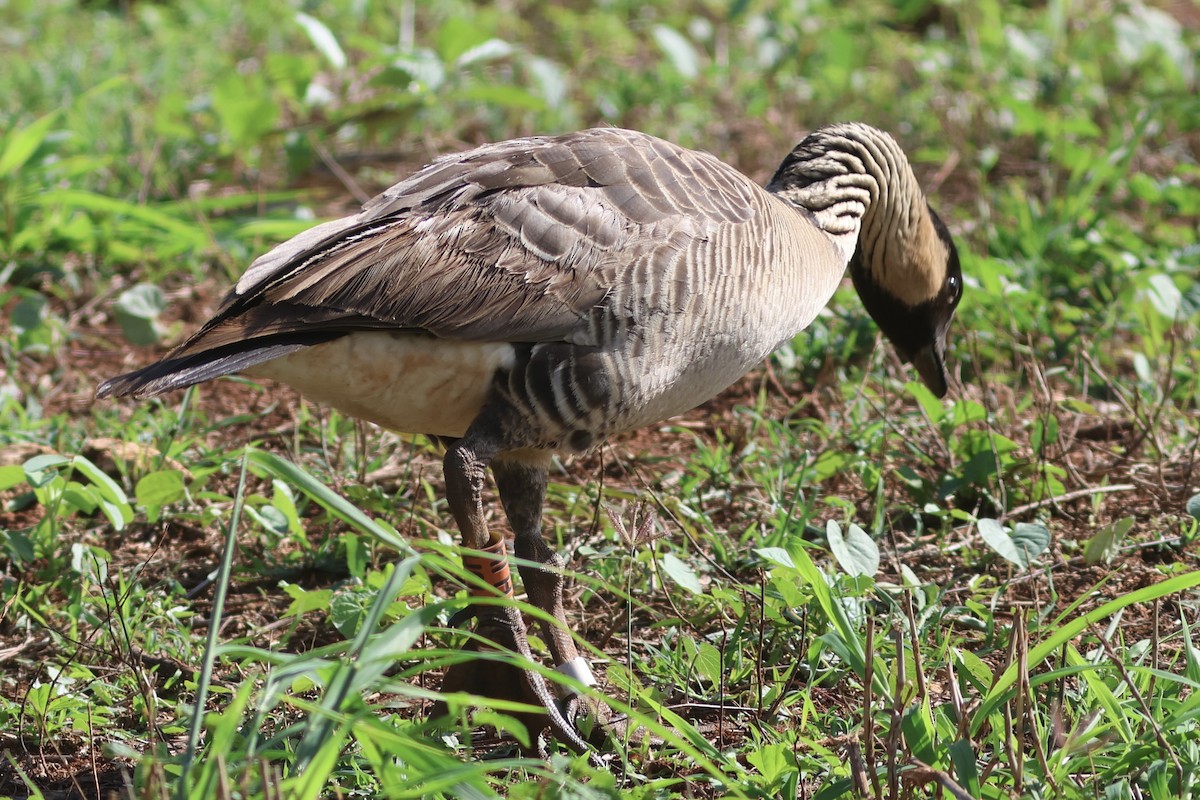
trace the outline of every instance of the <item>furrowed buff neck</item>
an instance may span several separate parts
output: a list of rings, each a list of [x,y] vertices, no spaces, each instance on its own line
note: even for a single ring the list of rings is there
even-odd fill
[[[864,272],[869,279],[905,305],[915,307],[938,296],[946,279],[947,245],[936,229],[928,205],[902,149],[890,135],[857,123],[828,125],[813,132],[788,155],[766,188],[784,200],[812,214],[817,225],[832,236],[853,270]]]

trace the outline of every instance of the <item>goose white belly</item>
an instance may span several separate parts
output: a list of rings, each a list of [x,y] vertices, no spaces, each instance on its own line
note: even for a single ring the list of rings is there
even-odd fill
[[[495,372],[513,366],[515,349],[508,343],[449,341],[415,333],[383,331],[350,333],[332,341],[299,350],[248,369],[244,374],[271,379],[290,385],[312,401],[327,404],[344,413],[401,432],[461,437],[486,401]]]

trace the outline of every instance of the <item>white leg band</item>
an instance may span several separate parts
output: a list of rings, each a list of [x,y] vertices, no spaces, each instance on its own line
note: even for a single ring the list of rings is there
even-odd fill
[[[597,682],[587,660],[581,656],[554,667],[557,672],[572,678],[589,687],[595,686]],[[569,697],[578,693],[575,687],[560,683],[555,685],[559,696],[563,698]]]

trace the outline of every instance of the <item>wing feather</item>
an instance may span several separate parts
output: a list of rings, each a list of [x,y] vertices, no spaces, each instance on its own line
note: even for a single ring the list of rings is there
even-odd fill
[[[761,191],[736,171],[705,153],[685,150],[645,134],[617,129],[593,129],[563,136],[517,139],[438,159],[368,202],[359,214],[314,227],[266,253],[252,264],[208,323],[166,358],[211,378],[196,367],[205,352],[243,368],[271,357],[272,347],[320,331],[321,336],[373,328],[421,330],[445,338],[522,342],[587,341],[594,312],[616,293],[627,301],[611,313],[629,312],[630,280],[648,264],[675,264],[675,254],[691,249],[686,242],[707,239],[718,225],[747,222],[761,206],[755,195]],[[238,342],[265,357],[249,361],[236,353]],[[663,246],[671,252],[654,255]]]

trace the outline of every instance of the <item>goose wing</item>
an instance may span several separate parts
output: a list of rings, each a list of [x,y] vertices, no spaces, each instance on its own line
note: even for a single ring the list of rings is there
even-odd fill
[[[153,394],[233,372],[315,343],[363,329],[419,330],[444,338],[486,341],[590,343],[592,311],[606,304],[614,315],[630,309],[614,308],[614,298],[656,302],[648,288],[663,282],[686,282],[692,265],[691,246],[725,223],[744,223],[755,216],[757,186],[709,154],[686,150],[646,134],[618,129],[592,129],[562,136],[510,140],[439,159],[369,201],[358,215],[319,225],[276,247],[253,263],[207,324],[158,364],[103,384],[99,394]]]

